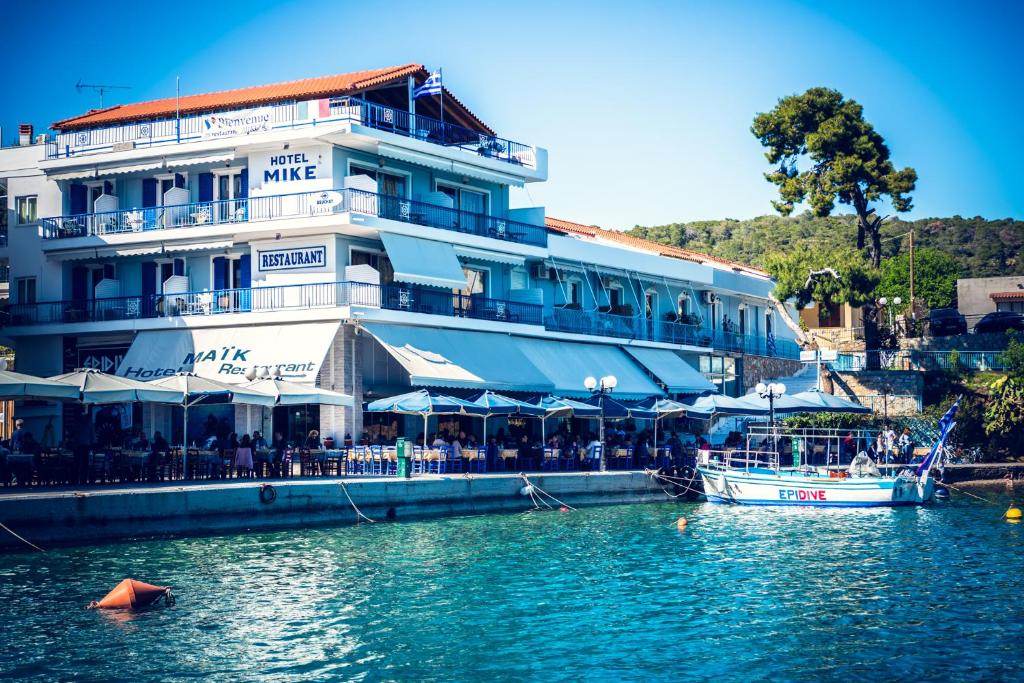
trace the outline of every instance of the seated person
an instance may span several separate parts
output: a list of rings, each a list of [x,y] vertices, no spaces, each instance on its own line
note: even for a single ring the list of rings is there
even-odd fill
[[[166,451],[169,450],[169,445],[167,441],[163,436],[160,431],[155,431],[152,444],[152,452]]]

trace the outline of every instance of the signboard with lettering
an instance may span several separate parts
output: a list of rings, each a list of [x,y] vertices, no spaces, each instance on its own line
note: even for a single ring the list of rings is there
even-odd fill
[[[210,114],[202,117],[201,128],[201,135],[203,139],[209,139],[249,135],[254,133],[267,132],[271,130],[272,110],[269,106],[245,110]]]
[[[108,347],[104,348],[79,348],[77,352],[77,368],[95,369],[107,373],[112,373],[116,371],[127,352],[127,347]]]
[[[318,268],[323,268],[327,266],[327,258],[326,247],[322,245],[303,247],[292,247],[257,251],[257,270],[261,272],[270,272],[288,270],[302,270]]]
[[[332,174],[331,167],[332,153],[328,145],[313,144],[300,147],[293,146],[277,150],[253,152],[249,157],[249,174],[254,187],[260,189],[266,194],[277,194],[330,188]]]

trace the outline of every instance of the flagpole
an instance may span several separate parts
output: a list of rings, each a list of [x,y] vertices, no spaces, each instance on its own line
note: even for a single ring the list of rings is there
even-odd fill
[[[180,74],[176,78],[176,132],[177,142],[181,143],[180,128]]]
[[[439,67],[438,71],[440,83],[440,107],[441,119],[442,125],[444,122],[444,102],[443,69]]]

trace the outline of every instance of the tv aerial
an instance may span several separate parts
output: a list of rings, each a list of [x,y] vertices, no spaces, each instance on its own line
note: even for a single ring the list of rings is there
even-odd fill
[[[103,84],[85,84],[79,79],[75,86],[77,92],[81,93],[84,90],[91,90],[97,92],[99,96],[99,105],[102,110],[104,105],[103,103],[104,93],[113,90],[124,90],[131,89],[131,86],[126,86]]]

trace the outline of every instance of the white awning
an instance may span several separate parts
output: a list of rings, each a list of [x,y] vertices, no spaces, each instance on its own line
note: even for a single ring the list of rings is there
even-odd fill
[[[542,372],[525,357],[518,344],[519,338],[495,333],[374,323],[364,323],[363,326],[409,374],[411,385],[510,391],[545,392],[553,390],[554,386]]]
[[[48,175],[48,179],[55,181],[73,180],[94,178],[98,176],[95,167],[84,169],[79,169],[81,170],[52,174]]]
[[[143,247],[125,247],[101,246],[62,251],[54,251],[51,256],[54,260],[63,261],[89,260],[116,257],[143,256],[149,255],[218,250],[232,247],[234,243],[228,239],[223,241],[190,243],[175,245],[165,245],[160,242]]]
[[[111,175],[116,175],[139,172],[161,169],[164,167],[163,160],[155,161],[142,163],[105,168],[98,168],[96,173],[100,176]]]
[[[381,232],[381,238],[394,270],[394,277],[397,281],[454,289],[460,289],[466,287],[466,279],[454,250],[451,244],[391,233]]]
[[[222,163],[234,160],[235,156],[234,153],[223,153],[221,154],[174,159],[167,160],[166,164],[168,168],[175,168],[209,164]]]
[[[268,368],[271,374],[279,373],[282,378],[294,382],[314,383],[339,327],[339,322],[318,323],[145,331],[138,333],[117,371],[118,375],[141,380],[149,380],[172,375],[178,372],[193,372],[200,376],[232,384],[247,384],[245,373],[250,369]]]
[[[623,349],[646,368],[673,393],[696,394],[717,390],[715,385],[671,350],[627,346]]]
[[[554,392],[560,396],[573,397],[586,397],[590,394],[583,384],[586,377],[591,376],[598,378],[613,374],[618,382],[614,392],[615,397],[626,399],[640,399],[652,396],[663,396],[663,392],[617,346],[559,341],[535,338],[518,337],[516,342],[525,357],[543,373],[555,386]]]
[[[481,260],[496,263],[517,266],[523,266],[526,260],[523,256],[488,250],[469,247],[455,246],[454,248],[456,255],[465,258],[475,260]]]

